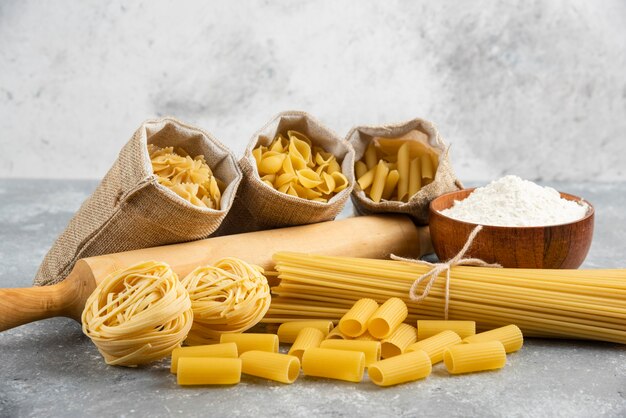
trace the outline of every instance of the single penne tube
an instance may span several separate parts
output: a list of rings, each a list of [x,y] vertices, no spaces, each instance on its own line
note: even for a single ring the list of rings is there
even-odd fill
[[[288,354],[298,357],[298,359],[302,359],[303,352],[308,349],[318,347],[325,337],[324,333],[318,329],[309,327],[310,328],[304,328],[299,332],[297,337],[290,349]]]
[[[359,160],[355,163],[354,164],[354,173],[358,179],[362,177],[367,173],[367,166],[364,162]]]
[[[170,369],[171,373],[177,373],[178,359],[182,357],[202,357],[235,358],[239,357],[236,344],[231,342],[232,343],[217,344],[193,346],[180,347],[173,350],[171,356],[171,365]]]
[[[410,325],[404,323],[399,325],[391,335],[381,341],[381,348],[382,358],[390,358],[404,353],[407,347],[416,342],[417,338],[416,329]]]
[[[454,331],[462,339],[463,339],[475,334],[475,327],[476,329],[475,321],[464,321],[442,320],[417,320],[417,337],[418,341],[431,337],[443,331],[447,330]]]
[[[223,385],[236,384],[240,382],[242,361],[238,358],[232,358],[204,357],[200,358],[192,357],[182,357],[178,359],[177,372],[177,381],[179,385]]]
[[[365,191],[367,189],[371,186],[374,180],[376,168],[375,166],[362,176],[358,178],[357,182],[361,188],[361,189]]]
[[[380,339],[386,338],[388,336],[405,320],[408,315],[408,310],[406,304],[401,299],[393,297],[389,299],[384,303],[373,313],[368,322],[368,332],[374,337]]]
[[[503,367],[506,363],[506,352],[503,345],[500,341],[491,341],[487,342],[462,344],[450,346],[445,349],[443,357],[444,363],[449,373],[454,374],[458,374],[481,371],[498,369]]]
[[[463,343],[475,343],[493,341],[500,341],[504,346],[506,353],[509,353],[517,351],[523,346],[523,336],[521,330],[515,325],[509,325],[502,327],[470,336],[463,339]]]
[[[324,348],[310,348],[305,350],[302,359],[302,369],[304,374],[310,376],[322,377],[353,382],[360,382],[363,377],[365,365],[365,356],[363,352],[339,350]]]
[[[357,351],[362,352],[365,356],[365,366],[367,367],[372,363],[379,361],[381,357],[381,343],[378,341],[352,340],[325,340],[320,344],[320,348],[325,348],[350,351]]]
[[[396,187],[399,179],[399,174],[398,170],[394,169],[388,172],[388,174],[386,179],[384,188],[383,190],[382,199],[386,200],[390,200]]]
[[[408,195],[410,159],[409,154],[409,146],[406,142],[402,144],[398,150],[397,159],[397,169],[399,173],[398,188],[398,201],[407,200]]]
[[[443,353],[446,348],[450,346],[462,343],[462,339],[455,332],[448,330],[439,333],[433,336],[414,343],[408,346],[405,351],[408,352],[422,350],[428,354],[433,364],[443,361]]]
[[[308,320],[304,321],[294,321],[283,323],[278,327],[277,334],[280,342],[285,343],[293,343],[301,330],[308,327],[317,329],[323,332],[325,337],[327,336],[334,326],[332,320]]]
[[[369,318],[379,307],[378,303],[372,299],[364,298],[357,301],[347,313],[343,316],[339,322],[338,327],[343,334],[352,337],[357,337],[366,332]]]
[[[334,327],[328,334],[326,338],[326,339],[330,340],[331,339],[347,339],[351,338],[344,334],[340,331],[339,327]]]
[[[262,351],[253,351],[244,352],[240,358],[242,362],[242,373],[280,382],[290,384],[294,382],[299,375],[300,369],[300,360],[295,356],[277,353]]]
[[[376,167],[375,172],[374,178],[369,195],[372,200],[377,203],[381,200],[387,176],[389,172],[389,169],[384,161],[380,160]]]
[[[240,333],[238,334],[234,333],[232,334],[221,334],[220,341],[222,343],[234,342],[236,344],[239,355],[247,351],[256,350],[261,351],[278,352],[279,344],[279,340],[277,334],[246,333]]]
[[[422,186],[421,174],[420,159],[416,158],[410,161],[409,174],[408,197],[409,201],[413,195],[414,195],[420,190]]]
[[[380,386],[389,386],[422,379],[430,375],[432,368],[430,358],[423,350],[417,350],[373,363],[368,368],[368,374],[371,381]]]
[[[424,185],[430,184],[434,179],[434,175],[435,175],[431,158],[428,154],[423,154],[420,156],[421,176],[421,180]]]
[[[371,141],[366,149],[364,157],[366,165],[368,169],[369,170],[373,168],[377,165],[378,159],[375,146],[373,141]]]

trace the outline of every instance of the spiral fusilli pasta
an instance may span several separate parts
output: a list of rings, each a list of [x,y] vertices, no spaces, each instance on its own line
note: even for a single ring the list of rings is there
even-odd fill
[[[167,187],[184,199],[197,206],[219,210],[222,191],[224,190],[224,184],[216,178],[202,155],[192,158],[183,150],[178,148],[174,151],[173,147],[161,148],[149,143],[148,148],[152,164],[153,171],[161,185]]]

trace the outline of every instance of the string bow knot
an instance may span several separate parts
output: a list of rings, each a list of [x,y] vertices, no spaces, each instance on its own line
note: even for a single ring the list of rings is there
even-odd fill
[[[474,240],[483,227],[482,225],[477,225],[470,234],[461,250],[452,258],[445,262],[433,263],[423,260],[400,257],[392,254],[390,259],[428,266],[432,268],[416,279],[413,283],[410,289],[409,294],[410,299],[418,302],[424,300],[428,295],[433,285],[439,276],[445,272],[445,298],[444,319],[448,319],[449,304],[450,272],[452,267],[457,266],[472,266],[501,268],[502,266],[496,263],[488,263],[478,258],[463,258],[471,246]],[[422,293],[418,295],[417,290],[420,284],[427,279],[427,283]]]

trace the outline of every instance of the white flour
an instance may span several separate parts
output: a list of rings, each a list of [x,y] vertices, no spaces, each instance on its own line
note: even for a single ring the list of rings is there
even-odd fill
[[[484,187],[477,188],[468,197],[461,201],[455,201],[453,207],[440,211],[444,215],[462,221],[485,225],[500,226],[543,226],[567,223],[583,218],[587,213],[588,205],[583,202],[579,203],[561,198],[558,192],[554,188],[540,186],[534,183],[512,175],[508,175],[497,180]]]

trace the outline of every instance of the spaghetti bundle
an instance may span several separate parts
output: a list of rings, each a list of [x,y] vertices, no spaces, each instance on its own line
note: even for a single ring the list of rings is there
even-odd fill
[[[449,319],[462,320],[476,320],[478,330],[486,330],[514,323],[528,336],[599,340],[626,344],[626,269],[600,270],[550,270],[491,268],[456,266],[451,269],[449,301]],[[409,309],[408,322],[413,323],[418,319],[443,319],[445,299],[445,281],[443,277],[435,281],[427,297],[419,303],[410,299],[409,290],[415,279],[428,271],[429,267],[398,261],[363,259],[288,253],[277,253],[274,257],[281,282],[279,286],[273,288],[274,298],[264,322],[284,322],[292,320],[320,318],[338,319],[360,298],[370,298],[380,303],[391,297],[398,297],[405,301]],[[418,293],[425,289],[422,284]]]
[[[107,363],[113,365],[134,366],[158,360],[170,354],[172,350],[180,346],[191,326],[193,317],[189,296],[176,275],[166,263],[147,261],[111,274],[101,282],[87,300],[82,316],[82,330],[95,344]]]
[[[218,340],[223,333],[240,333],[250,328],[259,322],[269,308],[271,299],[269,286],[261,268],[247,263],[239,259],[231,257],[223,259],[212,265],[198,267],[183,279],[182,283],[189,293],[194,314],[194,322],[186,342],[190,345],[206,344]]]
[[[219,210],[222,192],[224,188],[224,184],[214,176],[212,171],[202,155],[191,158],[183,149],[170,147],[161,148],[149,143],[148,148],[154,173],[160,184],[168,188],[184,199],[197,206]]]

